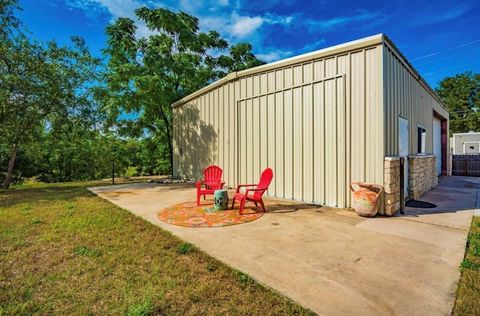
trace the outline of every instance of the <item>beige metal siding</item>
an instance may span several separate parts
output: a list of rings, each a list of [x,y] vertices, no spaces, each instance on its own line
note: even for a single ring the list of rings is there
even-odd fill
[[[257,183],[260,172],[269,165],[274,171],[274,181],[268,194],[281,197],[342,207],[351,205],[348,184],[352,181],[383,182],[383,161],[384,153],[383,124],[382,73],[383,50],[381,44],[361,48],[356,46],[354,51],[314,59],[280,67],[232,79],[188,100],[185,104],[174,108],[175,168],[177,175],[188,178],[200,178],[202,168],[211,163],[219,164],[224,170],[224,180],[232,187],[239,183]]]
[[[285,102],[271,103],[270,107],[263,107],[265,95],[255,96],[238,102],[239,122],[239,134],[240,152],[246,153],[239,158],[240,170],[254,170],[253,174],[248,172],[243,181],[248,183],[257,182],[260,171],[269,166],[282,177],[285,173],[290,181],[285,181],[279,185],[273,184],[269,194],[300,200],[331,205],[344,205],[347,192],[346,180],[345,139],[345,75],[339,75],[319,81],[314,84],[322,83],[322,95],[325,95],[325,101],[313,106],[314,83],[303,83],[299,80],[295,82],[294,86],[276,94],[283,93]],[[319,197],[315,198],[314,177],[314,161],[321,161],[329,168],[323,168],[319,173],[325,180],[317,187],[324,191],[324,186],[328,186],[327,199]],[[324,133],[321,140],[327,148],[317,151],[314,145],[315,125],[330,132]],[[259,145],[267,149],[269,143],[278,144],[281,149],[285,143],[285,150],[270,150],[264,152],[268,159],[257,158],[255,154]],[[242,113],[250,110],[249,104],[252,103],[252,109],[256,108],[259,99],[259,108],[256,112],[252,110],[253,120],[242,120]],[[321,111],[328,114],[320,121],[314,121],[314,110]],[[282,133],[267,132],[270,125],[273,132],[276,124]],[[279,113],[275,107],[282,109],[281,117],[276,117]],[[267,98],[273,101],[274,94],[268,94]],[[288,161],[284,164],[276,164],[276,161]],[[249,152],[253,152],[253,159],[249,159]],[[261,135],[257,140],[253,135]],[[259,120],[255,119],[255,115],[260,116]],[[253,143],[248,144],[251,138]]]
[[[398,156],[398,126],[399,116],[409,119],[409,154],[417,154],[417,127],[420,126],[426,129],[427,134],[426,139],[426,154],[433,154],[433,115],[434,111],[446,119],[448,119],[448,113],[442,105],[422,83],[419,79],[390,46],[384,45],[384,81],[385,87],[384,91],[385,103],[385,156]]]

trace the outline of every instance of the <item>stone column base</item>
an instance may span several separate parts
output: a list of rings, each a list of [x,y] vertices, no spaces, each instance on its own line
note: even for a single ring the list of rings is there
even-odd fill
[[[384,186],[385,190],[384,197],[384,207],[380,214],[391,216],[395,213],[400,210],[400,157],[385,157],[384,164]]]

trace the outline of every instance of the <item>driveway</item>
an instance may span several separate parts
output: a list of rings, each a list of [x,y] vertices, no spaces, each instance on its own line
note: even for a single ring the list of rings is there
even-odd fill
[[[434,203],[438,207],[431,209],[406,209],[406,215],[389,218],[381,217],[370,219],[361,218],[351,211],[303,204],[273,198],[268,200],[267,208],[271,211],[257,220],[243,225],[213,228],[188,228],[170,225],[160,221],[156,215],[163,208],[178,202],[195,200],[195,190],[189,185],[132,184],[90,188],[94,193],[171,232],[182,239],[192,243],[214,257],[288,296],[299,303],[322,315],[445,315],[450,313],[454,303],[457,285],[460,275],[458,267],[463,258],[467,235],[480,186],[480,178],[450,177],[442,180],[437,188],[424,196],[422,200]]]

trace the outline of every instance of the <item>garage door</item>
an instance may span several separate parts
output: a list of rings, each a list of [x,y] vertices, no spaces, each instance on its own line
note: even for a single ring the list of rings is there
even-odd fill
[[[437,175],[441,175],[442,171],[442,152],[441,131],[441,122],[439,118],[433,117],[433,152],[436,157]]]
[[[345,76],[338,76],[311,84],[301,85],[272,93],[239,100],[237,104],[238,116],[238,174],[240,183],[256,183],[262,170],[271,166],[274,171],[274,178],[269,195],[332,206],[345,207],[347,194],[345,133],[346,128],[345,87]]]
[[[408,173],[409,169],[408,165],[409,145],[409,123],[408,119],[403,117],[399,117],[399,156],[404,158],[404,175],[403,173],[404,181],[404,196],[408,196]]]

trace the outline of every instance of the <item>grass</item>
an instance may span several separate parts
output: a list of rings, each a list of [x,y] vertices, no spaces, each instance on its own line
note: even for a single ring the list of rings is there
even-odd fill
[[[480,315],[480,217],[474,217],[471,225],[470,232],[468,237],[467,246],[465,257],[461,265],[462,274],[459,284],[456,301],[453,313],[455,315]]]
[[[190,244],[183,242],[167,232],[96,196],[86,190],[86,186],[104,184],[104,182],[90,182],[47,185],[31,184],[0,192],[0,315],[192,315],[204,314],[217,315],[231,314],[236,315],[304,315],[312,313],[276,292],[259,284],[250,277],[227,266],[203,253]]]

